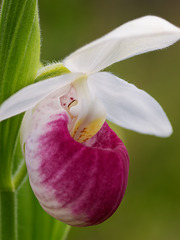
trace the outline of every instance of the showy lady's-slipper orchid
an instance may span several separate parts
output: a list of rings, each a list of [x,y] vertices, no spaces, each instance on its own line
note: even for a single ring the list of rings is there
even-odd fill
[[[180,39],[180,29],[160,18],[152,16],[148,16],[134,20],[123,25],[101,38],[89,44],[78,50],[65,59],[62,64],[57,64],[43,68],[38,74],[37,80],[55,68],[63,69],[64,74],[27,86],[12,96],[0,106],[0,121],[26,111],[21,128],[21,140],[30,180],[32,188],[41,205],[49,214],[63,222],[76,226],[86,226],[100,223],[112,215],[120,203],[124,195],[127,185],[129,161],[127,151],[121,140],[117,136],[109,127],[105,121],[107,114],[107,119],[121,126],[141,133],[155,135],[163,137],[169,136],[172,132],[172,127],[166,115],[161,107],[150,95],[110,73],[99,71],[114,63],[138,54],[164,48],[174,43]]]

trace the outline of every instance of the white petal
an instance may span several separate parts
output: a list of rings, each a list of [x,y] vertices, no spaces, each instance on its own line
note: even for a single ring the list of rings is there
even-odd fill
[[[153,16],[147,16],[129,22],[119,27],[108,34],[97,40],[81,48],[73,53],[64,60],[64,65],[73,72],[79,72],[90,73],[97,72],[109,66],[114,63],[133,56],[143,53],[167,47],[175,42],[180,39],[180,29],[173,25],[167,21],[161,18]]]
[[[16,115],[33,108],[37,103],[56,90],[63,87],[67,88],[71,82],[72,82],[76,79],[82,76],[82,74],[76,73],[70,73],[46,80],[30,85],[22,89],[13,95],[5,101],[4,101],[0,107],[0,121],[2,121],[6,119]]]
[[[101,73],[97,73],[90,76],[88,80],[89,86],[92,92],[103,102],[105,107],[107,111],[107,118],[116,124],[128,129],[130,129],[141,133],[154,135],[164,137],[169,136],[172,132],[172,128],[170,123],[165,113],[159,103],[148,94],[144,91],[139,89],[135,86],[126,82],[111,74],[106,72]]]
[[[100,130],[106,119],[106,111],[103,104],[99,100],[99,99],[94,96],[89,89],[87,81],[87,78],[82,78],[72,84],[76,90],[77,98],[77,104],[70,109],[70,113],[76,118],[75,124],[74,122],[73,127],[70,132],[72,137],[77,141],[82,143],[93,136]]]

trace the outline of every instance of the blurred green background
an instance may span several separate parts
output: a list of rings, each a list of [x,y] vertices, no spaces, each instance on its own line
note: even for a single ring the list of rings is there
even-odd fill
[[[176,240],[180,239],[180,149],[179,145],[180,141],[180,115],[179,111],[180,99],[180,42],[169,48],[164,50],[150,53],[135,57],[116,64],[107,69],[107,70],[145,90],[155,98],[162,106],[166,112],[173,126],[174,132],[170,138],[165,139],[148,136],[115,127],[116,130],[120,135],[128,149],[130,158],[130,165],[129,180],[126,194],[118,210],[110,219],[98,226],[83,228],[72,228],[68,240],[104,240],[108,239],[117,240],[139,240],[143,239],[150,240],[167,240],[171,239]],[[153,0],[149,1],[145,0],[93,0],[89,1],[81,0],[39,0],[39,7],[41,31],[41,58],[44,63],[60,60],[78,48],[112,30],[122,24],[130,20],[146,15],[155,15],[163,17],[176,25],[180,26],[180,0]]]

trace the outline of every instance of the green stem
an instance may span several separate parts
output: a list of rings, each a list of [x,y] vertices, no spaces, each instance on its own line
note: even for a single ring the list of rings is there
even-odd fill
[[[16,198],[16,194],[15,192],[7,191],[0,191],[0,239],[3,240],[17,240],[17,213]]]
[[[71,228],[71,226],[67,225],[65,229],[64,234],[62,237],[62,240],[66,240],[68,236],[69,232]]]
[[[15,191],[16,190],[20,187],[24,180],[27,175],[27,170],[26,165],[24,160],[23,162],[19,168],[18,168],[17,172],[13,178],[13,183]]]

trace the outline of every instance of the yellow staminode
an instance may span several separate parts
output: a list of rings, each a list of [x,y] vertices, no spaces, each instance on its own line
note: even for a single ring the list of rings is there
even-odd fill
[[[74,128],[71,134],[72,137],[77,141],[81,143],[86,141],[92,137],[99,131],[102,126],[104,122],[104,116],[100,117],[102,118],[98,118],[92,121],[93,122],[89,122],[88,121],[87,126],[84,121],[81,120],[76,123]]]

